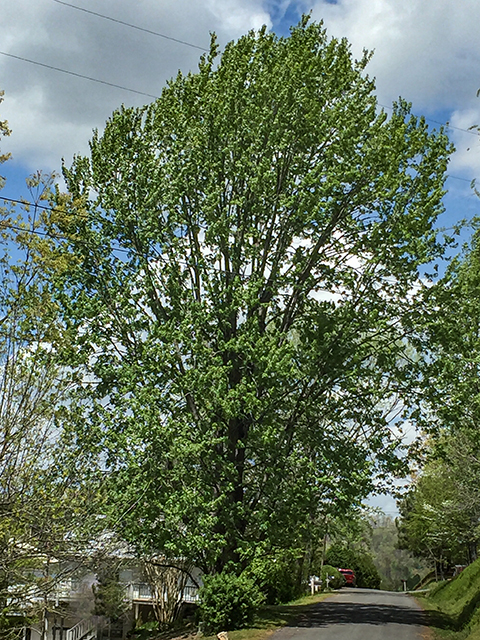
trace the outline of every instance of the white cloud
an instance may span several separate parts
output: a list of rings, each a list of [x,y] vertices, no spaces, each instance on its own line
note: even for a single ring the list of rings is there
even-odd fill
[[[480,179],[480,136],[477,130],[472,130],[472,134],[463,131],[452,129],[451,136],[456,148],[456,152],[453,157],[449,167],[449,171],[453,176],[457,173],[464,174],[468,174],[471,178],[475,177]],[[474,108],[454,111],[449,122],[452,126],[467,130],[471,127],[480,125],[480,103]]]
[[[330,35],[348,38],[357,57],[365,47],[376,51],[367,71],[376,78],[379,102],[388,105],[400,95],[413,102],[413,110],[464,127],[479,123],[480,99],[475,97],[480,84],[480,40],[477,35],[480,13],[479,0],[436,0],[339,0],[335,3],[317,0],[283,0],[151,0],[132,2],[114,0],[71,0],[74,4],[208,49],[211,31],[217,32],[221,45],[264,23],[271,28],[273,21],[285,33],[288,25],[278,22],[286,14],[294,21],[294,9],[313,10],[313,19],[323,18]],[[136,30],[65,6],[53,0],[16,0],[3,7],[0,28],[0,50],[9,53],[155,95],[159,95],[167,79],[182,71],[195,70],[202,51]],[[0,55],[0,89],[5,89],[5,102],[1,105],[0,116],[8,119],[13,132],[11,138],[2,142],[2,150],[12,152],[17,161],[32,168],[58,168],[63,155],[69,163],[73,154],[86,152],[93,127],[101,128],[114,109],[123,102],[128,105],[143,105],[149,98],[64,74]],[[480,152],[477,140],[471,134],[451,133],[458,150],[450,169],[469,178],[479,174]]]
[[[223,26],[223,28],[233,33],[240,35],[252,29],[260,29],[265,23],[270,29],[272,25],[270,16],[260,5],[260,3],[252,1],[238,2],[238,0],[208,0],[207,5],[212,14]]]
[[[176,75],[180,68],[184,73],[196,68],[202,51],[170,40],[142,32],[57,3],[53,0],[17,0],[3,9],[0,30],[0,51],[158,96],[166,80]],[[128,105],[140,105],[152,99],[0,55],[1,89],[5,89],[5,100],[1,108],[1,117],[8,119],[13,132],[11,138],[1,146],[6,151],[11,151],[16,159],[34,169],[39,167],[58,168],[63,155],[68,163],[74,153],[85,153],[93,127],[102,128],[109,115],[123,102]],[[125,2],[78,0],[72,4],[208,49],[211,31],[216,31],[221,45],[251,29],[271,21],[260,0],[211,0],[207,2],[192,0]]]
[[[400,95],[414,102],[420,109],[430,111],[442,108],[460,108],[473,101],[479,84],[478,69],[480,65],[480,41],[478,37],[478,25],[480,21],[480,3],[476,0],[438,0],[431,2],[420,0],[340,0],[335,5],[321,0],[314,4],[313,17],[317,19],[323,18],[331,35],[348,37],[354,52],[358,57],[364,47],[376,51],[368,71],[376,77],[380,100],[386,100],[387,104]]]

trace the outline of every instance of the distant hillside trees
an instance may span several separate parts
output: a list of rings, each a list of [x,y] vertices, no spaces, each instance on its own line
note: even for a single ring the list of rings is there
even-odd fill
[[[408,550],[399,548],[399,539],[397,526],[395,520],[389,516],[383,516],[381,514],[372,516],[372,527],[369,547],[376,567],[381,577],[381,588],[396,591],[403,589],[403,581],[407,582],[407,588],[414,588],[420,581],[431,569],[431,563],[421,557],[415,556]]]

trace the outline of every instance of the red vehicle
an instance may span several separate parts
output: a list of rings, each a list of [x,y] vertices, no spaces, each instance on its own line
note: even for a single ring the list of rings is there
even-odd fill
[[[345,580],[345,585],[355,587],[356,585],[356,579],[354,571],[350,569],[345,569],[339,568],[338,570],[343,576]]]

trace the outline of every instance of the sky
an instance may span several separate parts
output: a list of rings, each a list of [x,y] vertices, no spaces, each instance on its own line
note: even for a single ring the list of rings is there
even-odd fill
[[[449,166],[448,193],[445,199],[446,212],[441,221],[446,228],[461,218],[470,219],[479,212],[480,203],[470,187],[471,179],[480,178],[480,138],[473,126],[480,124],[480,73],[480,39],[477,34],[480,21],[480,2],[476,0],[274,0],[74,0],[7,0],[2,3],[0,31],[0,89],[5,91],[4,101],[0,106],[0,119],[8,119],[12,132],[11,137],[0,141],[0,151],[12,153],[12,160],[0,170],[8,180],[3,195],[14,198],[28,195],[24,180],[32,171],[60,172],[62,157],[69,166],[74,154],[88,154],[88,142],[94,128],[102,129],[111,112],[120,105],[141,105],[159,96],[166,81],[178,73],[196,69],[202,49],[208,49],[211,32],[215,32],[221,45],[265,24],[280,35],[288,35],[290,26],[297,23],[302,13],[311,12],[313,20],[323,20],[330,36],[348,38],[356,58],[366,49],[375,52],[368,68],[369,75],[375,77],[379,104],[390,113],[392,102],[401,96],[412,103],[412,112],[427,116],[429,127],[438,128],[440,123],[449,123],[448,133],[456,149]]]
[[[4,101],[0,106],[0,120],[8,119],[12,135],[0,141],[0,151],[12,153],[12,159],[0,168],[7,181],[2,195],[12,198],[29,197],[24,178],[36,171],[60,173],[62,157],[68,167],[74,154],[86,154],[93,128],[101,129],[113,110],[122,104],[139,106],[159,96],[166,81],[177,73],[196,69],[202,50],[208,49],[211,32],[215,32],[221,45],[265,24],[279,35],[288,35],[290,25],[297,23],[302,13],[311,12],[313,20],[323,20],[330,37],[348,37],[355,57],[360,57],[364,48],[375,52],[367,70],[369,75],[376,78],[377,101],[387,109],[401,96],[412,103],[412,112],[424,115],[432,129],[449,122],[448,133],[456,148],[448,169],[447,192],[441,224],[447,228],[462,218],[470,219],[480,213],[480,201],[470,189],[471,179],[480,178],[480,137],[474,126],[480,124],[480,39],[477,34],[480,21],[480,2],[476,0],[137,0],[73,0],[69,3],[58,0],[4,0],[0,5],[0,89],[5,91]],[[78,77],[87,76],[101,82]]]

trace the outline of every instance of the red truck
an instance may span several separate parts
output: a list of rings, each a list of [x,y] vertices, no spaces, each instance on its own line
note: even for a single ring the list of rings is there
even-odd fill
[[[350,569],[345,569],[339,568],[338,570],[343,576],[345,580],[345,585],[355,587],[356,585],[356,579],[354,571]]]

